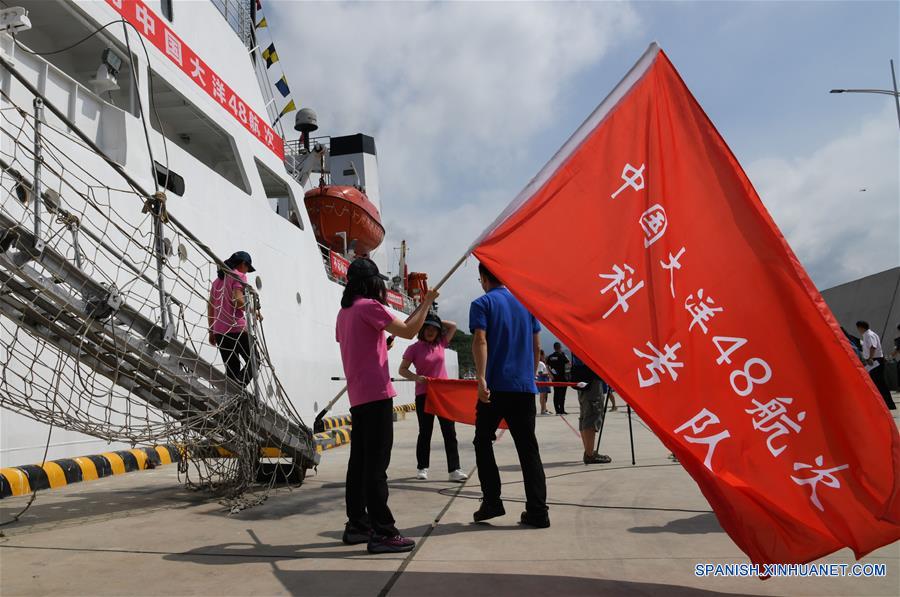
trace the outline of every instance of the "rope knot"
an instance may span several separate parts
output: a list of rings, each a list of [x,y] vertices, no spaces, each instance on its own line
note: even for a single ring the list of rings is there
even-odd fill
[[[169,220],[166,205],[166,194],[160,191],[147,198],[142,209],[142,213],[150,213],[159,218],[162,223],[167,223]]]

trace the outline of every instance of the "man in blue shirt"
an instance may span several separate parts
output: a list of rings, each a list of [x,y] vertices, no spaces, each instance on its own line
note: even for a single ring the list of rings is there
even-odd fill
[[[478,402],[476,406],[475,452],[483,498],[481,506],[474,516],[475,523],[506,514],[501,498],[501,481],[493,450],[495,434],[501,420],[505,420],[515,444],[523,474],[527,508],[520,518],[521,524],[542,528],[550,527],[546,497],[546,482],[535,433],[536,395],[535,375],[540,352],[539,323],[484,265],[479,264],[480,282],[486,294],[472,302],[470,309],[470,329],[473,334],[473,353],[478,383]]]

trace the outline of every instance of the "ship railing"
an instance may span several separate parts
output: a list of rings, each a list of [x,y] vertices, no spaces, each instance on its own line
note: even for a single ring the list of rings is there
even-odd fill
[[[336,274],[332,267],[331,255],[332,251],[330,248],[320,243],[318,243],[323,265],[328,279],[342,286],[346,286],[346,279]],[[397,290],[393,290],[402,297],[403,307],[398,309],[396,305],[391,306],[407,315],[412,313],[418,304],[407,294]]]
[[[252,48],[254,43],[254,24],[251,12],[251,2],[255,0],[210,0],[216,7],[231,27],[238,35],[243,43],[249,48]]]

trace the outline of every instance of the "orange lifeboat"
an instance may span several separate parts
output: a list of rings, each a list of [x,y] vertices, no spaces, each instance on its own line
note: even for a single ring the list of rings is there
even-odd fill
[[[315,235],[319,242],[337,253],[343,253],[352,251],[359,255],[365,255],[377,248],[383,241],[385,232],[380,220],[380,215],[377,209],[364,193],[352,186],[324,185],[305,192],[305,203]]]

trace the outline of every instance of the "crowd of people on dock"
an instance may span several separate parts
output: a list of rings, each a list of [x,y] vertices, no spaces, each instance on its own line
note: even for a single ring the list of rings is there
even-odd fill
[[[416,542],[400,534],[388,504],[387,472],[393,445],[393,397],[397,396],[388,367],[389,335],[416,341],[404,351],[398,374],[415,384],[415,400],[419,431],[416,449],[416,479],[428,480],[435,415],[426,411],[427,379],[447,379],[445,352],[459,328],[454,321],[442,321],[432,309],[439,292],[429,289],[417,310],[404,321],[387,308],[385,277],[371,259],[362,257],[350,263],[336,324],[336,337],[340,350],[353,420],[345,492],[347,518],[342,541],[350,545],[366,543],[369,553],[395,553],[413,550]],[[469,319],[477,384],[474,448],[483,499],[472,520],[482,522],[506,514],[501,495],[501,481],[493,446],[500,423],[505,421],[516,447],[527,501],[518,521],[523,525],[539,528],[550,527],[545,475],[535,432],[537,412],[534,395],[539,394],[540,415],[550,415],[547,404],[551,386],[555,415],[567,415],[565,402],[568,386],[577,388],[579,406],[579,425],[585,465],[611,463],[609,456],[597,453],[595,443],[609,404],[611,412],[617,410],[613,390],[577,354],[566,355],[558,341],[549,357],[540,348],[540,323],[483,264],[479,264],[479,283],[485,293],[470,304]],[[247,273],[255,271],[249,254],[240,250],[223,263],[232,271],[220,274],[212,284],[209,303],[209,342],[220,349],[229,378],[243,386],[253,377],[251,347],[247,331],[243,290]],[[866,321],[858,321],[859,341],[853,345],[888,408],[896,409],[885,379],[886,361],[880,339]],[[443,441],[450,481],[465,482],[468,477],[461,467],[455,422],[437,416]],[[900,357],[900,334],[892,355]]]

